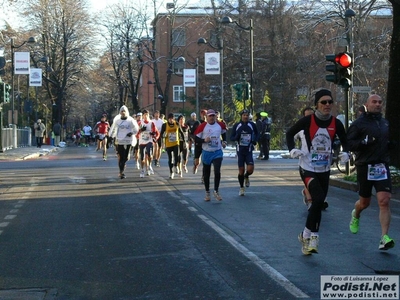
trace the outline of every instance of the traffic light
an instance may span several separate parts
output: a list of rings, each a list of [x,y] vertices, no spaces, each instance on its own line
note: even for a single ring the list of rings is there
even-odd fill
[[[345,88],[348,88],[352,86],[352,82],[353,64],[352,54],[345,52],[336,55],[336,58],[335,58],[339,72],[339,80],[338,85],[339,85]]]
[[[244,96],[244,100],[246,100],[250,99],[250,89],[251,87],[249,83],[248,82],[244,82],[246,83],[243,83]]]
[[[10,101],[10,97],[11,85],[9,84],[4,83],[4,103],[9,103]]]
[[[334,54],[329,54],[327,55],[326,56],[326,61],[331,62],[334,64],[326,65],[326,71],[334,73],[332,74],[326,75],[325,79],[329,82],[333,82],[335,84],[339,83],[340,77],[338,65],[336,59],[336,55]]]
[[[233,87],[235,91],[235,99],[241,101],[243,100],[243,94],[242,83],[236,83],[238,84],[234,84]]]

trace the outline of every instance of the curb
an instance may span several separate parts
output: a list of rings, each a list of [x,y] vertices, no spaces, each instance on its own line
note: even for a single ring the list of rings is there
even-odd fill
[[[357,183],[347,181],[335,178],[330,178],[330,185],[336,187],[349,190],[356,192],[358,191],[358,187]]]
[[[53,152],[58,151],[59,148],[57,147],[55,147],[51,149],[42,149],[38,152],[32,153],[24,156],[19,159],[21,160],[27,160],[36,158],[47,155]]]

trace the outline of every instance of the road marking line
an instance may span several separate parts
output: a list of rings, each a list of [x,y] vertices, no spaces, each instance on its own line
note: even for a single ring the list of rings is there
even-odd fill
[[[17,215],[6,215],[4,219],[6,220],[10,220],[14,219]]]
[[[2,222],[1,224],[0,222],[0,227],[4,227],[3,228],[8,226],[10,223],[8,222]]]
[[[302,291],[276,270],[256,255],[234,239],[234,238],[212,221],[203,215],[198,215],[200,219],[201,219],[219,234],[234,247],[254,263],[259,267],[270,277],[276,282],[284,288],[290,293],[297,298],[309,298],[309,296]]]
[[[10,214],[11,213],[13,214],[18,213],[19,210],[17,209],[14,209],[10,210]]]
[[[195,212],[199,211],[195,208],[193,207],[192,207],[188,207],[189,210]]]

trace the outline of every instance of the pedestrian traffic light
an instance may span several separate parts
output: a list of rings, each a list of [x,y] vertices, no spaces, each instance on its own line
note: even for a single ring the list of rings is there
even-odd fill
[[[335,58],[339,72],[339,80],[338,85],[339,85],[345,88],[348,88],[352,86],[352,82],[353,64],[352,54],[345,52],[336,55],[336,58]]]
[[[9,84],[4,83],[3,85],[5,86],[3,87],[4,93],[4,101],[5,103],[9,103],[10,101],[10,97],[11,85]]]
[[[238,84],[234,84],[233,86],[235,94],[235,99],[241,101],[243,100],[243,94],[242,83],[236,83]]]
[[[249,83],[248,82],[244,82],[246,83],[243,83],[244,97],[243,99],[246,100],[250,99],[250,89],[251,87]]]
[[[334,63],[332,64],[326,65],[326,71],[334,73],[332,74],[326,75],[325,79],[329,82],[333,82],[335,84],[339,83],[340,77],[338,65],[336,59],[336,55],[334,54],[329,54],[327,55],[326,56],[326,61]]]

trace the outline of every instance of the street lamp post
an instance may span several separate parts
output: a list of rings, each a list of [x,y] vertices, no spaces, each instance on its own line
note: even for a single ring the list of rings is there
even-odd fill
[[[14,43],[14,39],[12,37],[11,40],[11,60],[12,64],[11,77],[11,84],[12,92],[11,94],[12,110],[11,116],[12,120],[12,124],[15,124],[14,116],[15,104],[14,82],[14,74],[15,72],[14,67],[15,69],[14,62],[15,58],[14,57],[15,53],[14,49],[17,49],[21,47],[27,43],[32,44],[36,43],[36,41],[35,37],[30,37],[29,39],[18,46],[17,47]]]
[[[253,19],[250,19],[250,23],[249,27],[245,27],[241,25],[236,21],[233,21],[230,17],[226,16],[224,16],[221,20],[222,25],[223,24],[229,24],[234,23],[240,28],[244,30],[249,31],[250,35],[250,87],[251,85],[250,92],[250,98],[251,102],[250,107],[251,107],[251,111],[252,113],[254,108],[253,105],[253,96],[254,80],[253,76],[254,70],[254,37],[253,28],[254,30],[253,23]]]
[[[220,109],[220,115],[223,120],[224,118],[224,81],[223,68],[224,64],[223,63],[224,59],[223,48],[223,41],[221,38],[220,43],[218,49],[219,51],[220,49],[220,64],[221,86],[220,94],[221,98]],[[207,44],[207,40],[204,38],[199,38],[198,40],[198,44]],[[210,44],[209,44],[212,48],[216,49],[218,48],[214,46]]]

